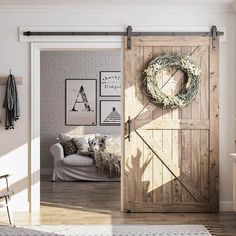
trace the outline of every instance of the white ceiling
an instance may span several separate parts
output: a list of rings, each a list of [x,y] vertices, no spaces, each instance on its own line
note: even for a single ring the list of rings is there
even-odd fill
[[[0,5],[5,6],[44,6],[48,6],[53,5],[51,6],[72,5],[88,5],[92,6],[119,5],[135,5],[133,6],[144,5],[168,6],[179,5],[204,5],[213,5],[211,6],[218,5],[216,6],[223,5],[228,5],[232,4],[235,0],[0,0]]]

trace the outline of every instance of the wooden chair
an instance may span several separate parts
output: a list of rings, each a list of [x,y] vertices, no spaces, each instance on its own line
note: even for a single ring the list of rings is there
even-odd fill
[[[9,189],[8,178],[11,175],[7,174],[5,175],[0,176],[0,180],[5,178],[6,184],[6,189],[5,189],[2,191],[0,191],[0,199],[5,198],[5,204],[0,204],[0,207],[6,207],[8,216],[8,218],[10,225],[12,225],[12,221],[9,207],[8,202],[10,200],[10,196],[14,193],[13,190]]]

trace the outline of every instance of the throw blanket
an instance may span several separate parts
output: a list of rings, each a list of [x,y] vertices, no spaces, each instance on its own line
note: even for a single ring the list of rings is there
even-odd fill
[[[95,163],[95,165],[99,174],[107,174],[108,177],[112,178],[116,177],[120,177],[121,171],[121,157],[120,155],[114,154],[104,151],[94,151],[93,156]]]
[[[6,110],[5,127],[5,129],[14,129],[14,122],[19,119],[20,115],[19,104],[17,91],[15,79],[13,75],[11,74],[10,74],[7,81],[5,96],[3,106]]]

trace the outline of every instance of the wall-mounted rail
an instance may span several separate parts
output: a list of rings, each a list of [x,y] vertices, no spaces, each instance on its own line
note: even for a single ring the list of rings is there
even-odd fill
[[[212,36],[213,40],[212,47],[215,48],[215,46],[214,42],[216,37],[224,35],[224,33],[219,31],[218,31],[216,26],[212,26],[211,31],[209,32],[133,32],[131,26],[128,26],[126,31],[122,32],[66,32],[68,31],[62,32],[37,32],[27,31],[23,32],[23,35],[28,37],[31,36],[127,36],[127,48],[130,49],[132,44],[131,42],[132,38],[130,37],[135,36],[201,36],[205,37],[208,36]]]

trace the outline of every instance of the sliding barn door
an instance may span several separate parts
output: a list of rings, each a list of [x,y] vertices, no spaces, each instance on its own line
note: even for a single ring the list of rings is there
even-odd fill
[[[218,113],[218,37],[216,41],[216,48],[212,49],[212,37],[191,36],[159,37],[144,36],[142,37],[132,37],[132,48],[124,50],[125,57],[124,61],[125,73],[125,136],[123,190],[123,206],[124,212],[213,212],[218,211],[218,160],[219,156],[218,129],[219,118]],[[181,53],[190,56],[192,60],[201,70],[201,85],[195,100],[182,109],[164,109],[151,103],[143,91],[143,71],[151,60],[164,53]],[[185,75],[174,67],[163,72],[158,84],[166,94],[174,94],[178,92],[186,81]]]

